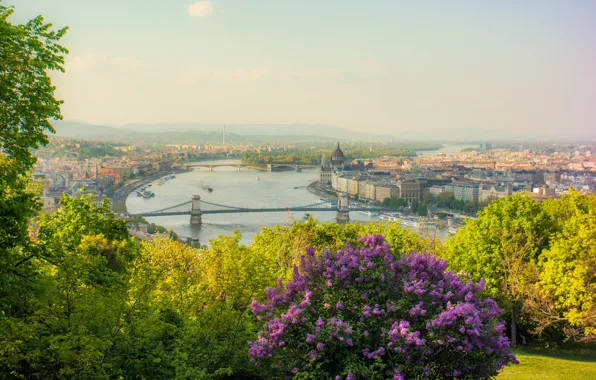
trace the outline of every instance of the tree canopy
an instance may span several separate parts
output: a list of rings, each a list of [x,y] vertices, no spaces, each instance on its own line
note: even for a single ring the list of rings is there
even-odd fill
[[[52,70],[64,71],[64,55],[68,53],[67,49],[58,44],[66,32],[66,28],[54,30],[51,24],[44,23],[43,16],[38,16],[25,24],[15,25],[8,20],[14,9],[0,4],[0,150],[25,169],[30,168],[35,160],[30,150],[48,143],[46,132],[54,133],[50,119],[61,119],[60,105],[63,103],[54,97],[55,88],[52,84],[48,72]]]

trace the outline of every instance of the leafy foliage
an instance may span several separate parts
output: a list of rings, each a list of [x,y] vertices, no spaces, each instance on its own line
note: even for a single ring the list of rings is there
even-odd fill
[[[478,219],[469,220],[463,228],[447,242],[447,248],[449,263],[452,268],[468,274],[472,280],[478,281],[483,277],[486,281],[486,290],[490,296],[498,297],[502,294],[511,297],[518,293],[517,282],[521,264],[535,261],[544,247],[548,246],[548,240],[551,229],[550,218],[542,209],[539,203],[524,195],[515,195],[510,197],[494,201],[485,209],[478,214]]]
[[[27,170],[36,161],[29,150],[48,143],[46,132],[54,132],[49,120],[62,118],[59,107],[62,102],[54,98],[54,87],[47,72],[51,70],[63,71],[64,55],[69,52],[57,43],[66,34],[66,28],[54,31],[51,24],[45,24],[43,18],[39,16],[22,25],[12,25],[8,19],[14,10],[0,4],[0,123],[0,150],[9,157],[13,158],[18,165]]]
[[[503,335],[504,325],[495,321],[501,311],[491,299],[482,300],[479,295],[484,283],[463,283],[453,273],[445,271],[446,263],[429,255],[411,254],[397,259],[379,234],[362,238],[363,247],[355,248],[350,244],[336,253],[324,251],[319,259],[312,248],[301,259],[300,270],[296,267],[292,278],[285,289],[281,277],[277,287],[268,290],[268,302],[264,304],[253,301],[253,312],[265,323],[256,341],[249,342],[251,359],[260,364],[266,363],[279,370],[279,375],[293,375],[297,378],[332,378],[336,376],[375,378],[407,378],[452,376],[463,378],[491,378],[507,363],[516,361],[514,356],[508,352],[509,343]]]
[[[26,286],[21,289],[12,289],[11,300],[0,321],[1,339],[4,348],[0,353],[0,373],[10,373],[15,377],[34,377],[43,378],[66,377],[91,378],[105,374],[104,362],[120,330],[122,313],[126,310],[126,263],[135,257],[135,246],[129,239],[124,222],[115,219],[106,202],[98,206],[93,199],[87,196],[76,198],[63,197],[62,208],[55,213],[41,217],[36,241],[24,251],[34,270]]]
[[[562,340],[571,338],[581,341],[596,341],[596,287],[596,219],[596,201],[594,195],[583,195],[572,190],[559,200],[550,200],[541,204],[524,195],[516,195],[492,202],[485,210],[479,213],[479,219],[470,222],[452,238],[448,240],[446,252],[451,267],[473,279],[486,278],[488,294],[497,298],[511,314],[513,342],[516,336],[515,327],[517,322],[525,320],[530,326],[530,332],[539,334],[541,339],[560,344]]]
[[[310,219],[304,222],[295,222],[288,226],[276,226],[272,228],[263,228],[259,234],[255,236],[250,248],[261,251],[268,257],[275,258],[278,266],[279,275],[291,275],[294,265],[299,263],[300,258],[307,248],[314,248],[317,252],[321,252],[325,249],[340,249],[348,242],[356,244],[361,236],[372,234],[382,234],[390,244],[392,253],[398,255],[413,251],[421,251],[436,252],[440,250],[441,245],[439,241],[433,238],[424,238],[413,232],[401,228],[398,223],[387,223],[375,222],[366,224],[354,223],[343,225],[339,225],[335,223],[319,223],[315,220]]]
[[[542,332],[554,326],[560,326],[566,337],[582,341],[596,341],[596,199],[594,195],[585,196],[573,191],[558,201],[550,201],[544,206],[557,226],[550,248],[543,252],[538,280],[530,292],[531,296],[527,303],[533,319],[537,324],[537,332]]]

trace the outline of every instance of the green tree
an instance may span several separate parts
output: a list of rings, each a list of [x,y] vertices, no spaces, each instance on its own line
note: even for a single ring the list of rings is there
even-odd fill
[[[38,17],[22,25],[14,25],[8,19],[14,11],[0,0],[0,270],[0,312],[7,317],[18,317],[29,314],[34,309],[34,302],[27,292],[32,292],[39,288],[36,263],[32,258],[36,256],[31,251],[26,222],[39,210],[38,192],[26,173],[35,161],[31,150],[47,143],[46,131],[53,132],[48,120],[61,118],[59,106],[60,102],[54,98],[54,90],[47,72],[51,70],[61,70],[66,50],[57,44],[66,30],[52,31],[50,24],[44,24],[43,19]]]
[[[22,25],[14,25],[8,20],[13,11],[0,0],[0,226],[0,310],[7,311],[7,305],[14,304],[13,289],[28,289],[32,284],[29,277],[34,275],[35,267],[23,249],[28,243],[27,221],[39,210],[38,193],[25,173],[35,162],[30,150],[48,142],[44,131],[53,131],[49,123],[49,118],[60,118],[59,102],[54,97],[54,88],[47,73],[48,70],[61,70],[66,50],[56,44],[66,30],[52,31],[50,24],[44,24],[42,18],[38,17]]]
[[[419,202],[417,200],[413,200],[411,203],[411,210],[413,213],[417,213],[418,211]]]
[[[564,337],[586,342],[596,341],[596,195],[582,195],[572,190],[560,200],[550,200],[545,204],[545,208],[558,228],[551,238],[551,246],[542,255],[538,280],[526,304],[533,320],[537,325],[536,332],[540,333],[553,328],[561,328]]]
[[[133,338],[142,341],[151,354],[139,357],[129,341],[123,342],[127,347],[125,351],[132,353],[120,363],[124,378],[132,378],[141,374],[148,378],[157,378],[151,372],[155,359],[159,358],[160,366],[171,367],[171,377],[186,378],[217,378],[250,373],[248,358],[245,348],[246,342],[255,332],[255,324],[250,314],[250,304],[253,298],[264,300],[266,288],[276,283],[277,265],[260,250],[256,250],[239,244],[240,234],[211,241],[211,247],[200,251],[182,243],[162,238],[143,244],[140,258],[135,264],[131,290],[133,298],[138,299],[139,311],[138,320],[133,323]],[[164,343],[163,329],[170,332],[167,336],[167,346],[153,344],[152,340]],[[153,326],[148,332],[137,330],[134,326]],[[163,318],[163,311],[167,311],[169,322]]]
[[[25,24],[15,25],[9,21],[9,16],[13,13],[13,9],[0,3],[0,126],[0,151],[12,159],[23,169],[29,169],[35,160],[30,151],[48,143],[46,132],[54,133],[50,119],[61,119],[60,106],[62,102],[55,99],[54,90],[48,71],[54,70],[63,71],[64,55],[69,52],[58,43],[66,32],[66,28],[54,31],[51,24],[46,24],[40,15]]]
[[[463,208],[463,211],[469,214],[471,214],[478,210],[477,202],[470,201],[466,201]]]
[[[428,212],[426,202],[421,202],[418,207],[418,208],[417,212],[419,216],[427,216],[428,214]]]
[[[436,197],[435,197],[429,192],[425,192],[423,196],[423,201],[427,204],[431,204],[436,203]]]
[[[2,260],[2,256],[8,254],[8,251],[25,244],[28,240],[27,229],[27,223],[30,217],[36,214],[39,208],[39,204],[37,196],[37,191],[30,178],[22,174],[13,160],[0,153],[0,226],[0,260]],[[2,268],[9,268],[10,266],[8,262],[3,262]]]
[[[440,241],[429,237],[424,238],[414,232],[401,228],[398,222],[388,223],[375,222],[366,224],[353,223],[342,225],[335,223],[320,223],[314,219],[310,219],[304,222],[295,222],[288,226],[277,226],[270,228],[263,228],[259,234],[255,235],[251,248],[263,251],[264,257],[268,257],[275,261],[278,269],[278,275],[285,277],[291,273],[293,266],[299,264],[299,259],[305,252],[307,248],[314,248],[318,253],[325,249],[341,249],[348,242],[356,244],[359,238],[371,234],[382,234],[391,245],[393,254],[398,256],[411,251],[439,252],[443,249]]]
[[[23,250],[28,256],[23,260],[34,264],[37,275],[29,279],[34,283],[22,289],[14,289],[14,297],[4,318],[0,319],[0,341],[2,345],[0,352],[0,373],[39,378],[73,377],[84,378],[106,377],[105,360],[121,330],[121,319],[126,311],[128,296],[126,291],[127,263],[134,259],[136,250],[134,242],[130,240],[124,222],[115,219],[107,202],[97,205],[92,197],[84,195],[78,198],[63,197],[60,210],[52,214],[42,216],[38,221],[38,233],[35,242]]]
[[[521,307],[525,299],[529,280],[536,272],[537,261],[543,249],[548,247],[550,234],[553,228],[550,218],[538,203],[525,195],[519,194],[493,202],[478,214],[478,219],[468,221],[445,245],[450,267],[459,272],[465,273],[473,280],[478,281],[483,278],[486,280],[486,291],[490,296],[500,300],[500,305],[504,306],[511,314],[511,331],[512,345],[516,345],[517,324]]]
[[[451,192],[443,192],[438,195],[437,200],[437,205],[440,207],[451,207],[454,201],[455,201],[454,194]]]

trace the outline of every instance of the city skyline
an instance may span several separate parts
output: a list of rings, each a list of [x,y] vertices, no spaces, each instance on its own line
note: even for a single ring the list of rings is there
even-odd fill
[[[290,123],[328,124],[350,129],[395,135],[410,131],[432,134],[460,131],[485,130],[512,134],[521,133],[544,138],[595,138],[596,79],[591,73],[596,56],[596,28],[591,21],[596,9],[592,3],[543,1],[485,3],[454,2],[447,8],[434,1],[433,5],[382,1],[370,2],[305,2],[173,1],[167,2],[131,0],[124,3],[109,0],[96,4],[71,0],[8,1],[15,6],[14,22],[22,22],[40,13],[57,27],[71,27],[63,43],[71,50],[66,63],[67,74],[53,74],[58,97],[64,99],[64,119],[77,119],[96,124],[119,125],[130,123],[208,123],[221,124]]]

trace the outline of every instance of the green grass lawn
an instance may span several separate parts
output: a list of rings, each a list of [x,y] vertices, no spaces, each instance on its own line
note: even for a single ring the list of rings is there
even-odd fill
[[[578,349],[553,351],[524,348],[515,352],[520,364],[506,367],[498,377],[498,380],[507,379],[589,379],[591,380],[596,379],[596,353],[592,350],[582,350]]]

